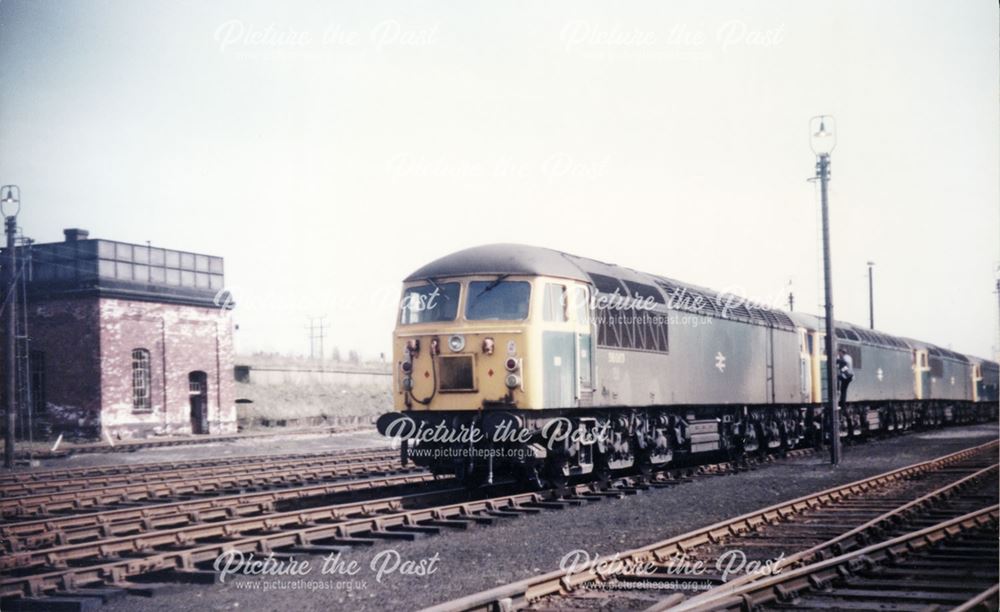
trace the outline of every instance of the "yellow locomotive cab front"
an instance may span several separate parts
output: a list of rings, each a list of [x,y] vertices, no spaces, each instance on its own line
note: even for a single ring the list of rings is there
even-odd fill
[[[494,275],[411,282],[404,286],[393,344],[395,409],[400,410],[474,410],[492,406],[526,407],[540,404],[532,394],[541,392],[526,369],[530,367],[532,346],[529,332],[532,319],[532,296],[535,278]]]

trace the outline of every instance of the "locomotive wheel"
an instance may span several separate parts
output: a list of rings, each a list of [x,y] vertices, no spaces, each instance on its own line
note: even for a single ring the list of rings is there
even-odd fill
[[[602,488],[606,488],[609,484],[611,480],[611,471],[606,468],[595,469],[593,476],[594,480],[598,487]]]
[[[654,472],[654,467],[647,457],[642,457],[637,460],[636,465],[638,472],[643,478],[647,479],[651,478]]]
[[[482,487],[488,481],[488,475],[486,470],[476,465],[470,470],[464,461],[458,467],[455,473],[458,478],[466,489],[477,489]]]
[[[749,422],[745,427],[745,432],[742,437],[741,444],[742,455],[749,457],[760,453],[762,445],[761,440],[762,438],[758,431],[757,423]]]
[[[602,488],[607,486],[611,479],[612,472],[607,463],[607,458],[602,455],[597,457],[593,472],[593,480]]]
[[[730,443],[725,449],[725,457],[727,461],[736,465],[745,465],[746,461],[746,454],[741,445],[734,443]]]
[[[520,481],[528,486],[529,489],[534,490],[541,490],[545,488],[544,480],[540,473],[539,466],[535,465],[525,466],[522,471]]]
[[[562,491],[568,487],[569,479],[564,470],[567,463],[565,459],[555,459],[546,466],[545,479],[549,487]]]

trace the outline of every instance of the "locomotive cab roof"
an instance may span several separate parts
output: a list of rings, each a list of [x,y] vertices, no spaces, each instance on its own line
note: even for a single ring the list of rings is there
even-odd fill
[[[601,293],[626,295],[643,299],[649,297],[661,307],[669,301],[674,309],[766,326],[793,329],[795,325],[785,312],[751,303],[744,298],[624,267],[541,247],[501,243],[473,247],[450,254],[428,263],[408,276],[405,282],[473,275],[516,275],[545,276],[571,279],[591,284]],[[693,298],[697,298],[695,308],[688,305]]]
[[[561,252],[545,248],[515,244],[491,244],[468,248],[437,259],[421,267],[406,278],[406,282],[454,276],[504,274],[514,275],[553,276],[589,282],[586,275]]]

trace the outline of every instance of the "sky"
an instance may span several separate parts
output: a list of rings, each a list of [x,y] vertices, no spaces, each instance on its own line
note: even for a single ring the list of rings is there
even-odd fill
[[[559,2],[203,2],[131,0],[3,2],[0,6],[0,183],[21,186],[23,232],[41,242],[62,240],[62,228],[83,227],[98,237],[224,256],[227,286],[236,298],[237,350],[309,353],[308,317],[326,315],[326,348],[355,349],[370,357],[389,350],[401,278],[434,258],[478,243],[515,242],[554,248],[781,305],[791,289],[797,310],[821,312],[823,285],[818,201],[809,117],[829,113],[837,121],[830,196],[835,315],[862,325],[868,319],[867,261],[874,261],[876,328],[980,356],[994,355],[998,341],[997,269],[1000,262],[1000,60],[997,3],[985,1]]]

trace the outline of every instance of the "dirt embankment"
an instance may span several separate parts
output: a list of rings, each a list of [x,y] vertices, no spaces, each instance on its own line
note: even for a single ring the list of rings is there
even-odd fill
[[[320,362],[299,359],[283,361],[272,358],[265,359],[251,358],[236,361],[250,367],[236,378],[235,395],[239,423],[242,429],[275,426],[303,426],[360,422],[369,422],[379,415],[392,409],[391,378],[387,365],[382,363]]]

